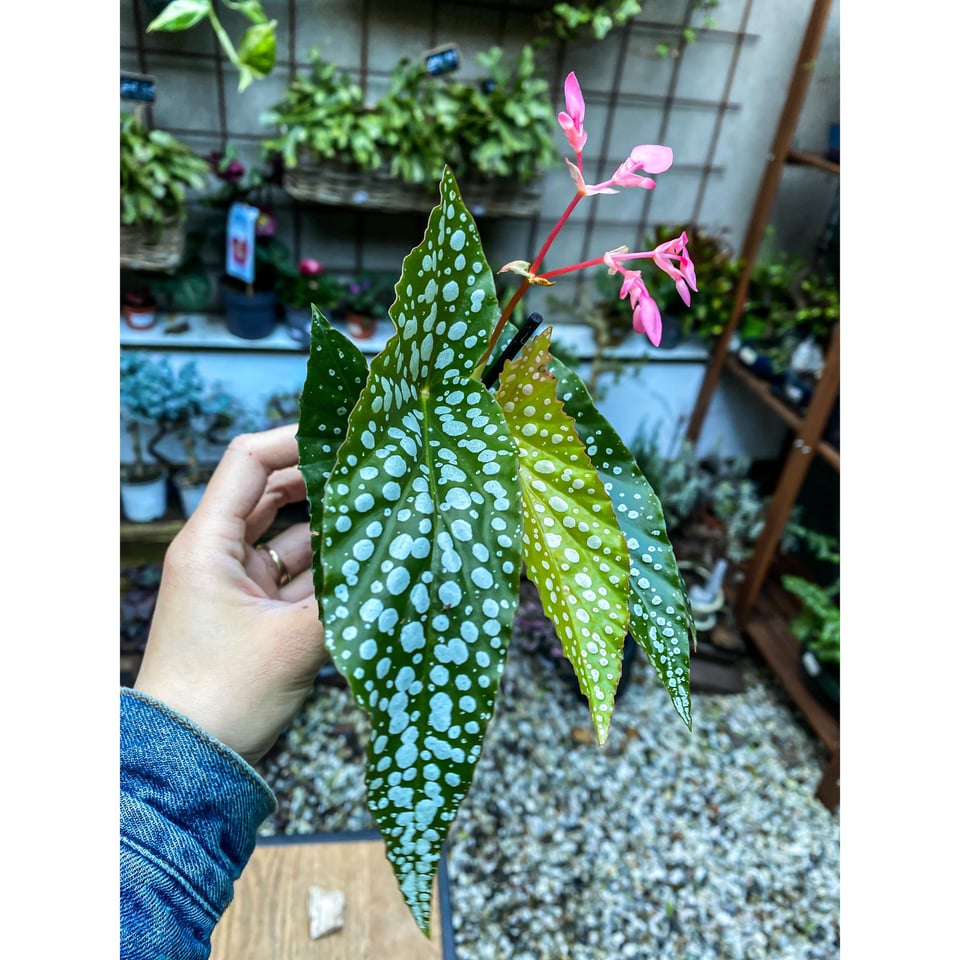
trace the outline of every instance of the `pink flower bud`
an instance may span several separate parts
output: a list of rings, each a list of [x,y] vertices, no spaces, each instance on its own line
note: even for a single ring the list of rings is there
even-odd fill
[[[300,260],[299,265],[299,273],[304,276],[308,277],[315,276],[322,272],[324,268],[321,262],[312,258],[305,258]]]

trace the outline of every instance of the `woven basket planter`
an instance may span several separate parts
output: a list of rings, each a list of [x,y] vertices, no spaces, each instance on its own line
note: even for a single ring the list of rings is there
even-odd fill
[[[183,260],[186,237],[186,221],[181,219],[167,221],[161,225],[149,224],[121,225],[120,248],[120,259],[121,267],[140,270],[171,271],[179,266]]]
[[[300,160],[296,167],[284,171],[283,186],[287,193],[298,201],[392,212],[428,212],[437,204],[437,189],[435,185],[409,184],[381,172],[360,172],[335,162],[313,163]],[[474,216],[526,217],[538,213],[543,187],[542,179],[519,185],[509,178],[478,179],[463,179],[460,186],[465,204]]]

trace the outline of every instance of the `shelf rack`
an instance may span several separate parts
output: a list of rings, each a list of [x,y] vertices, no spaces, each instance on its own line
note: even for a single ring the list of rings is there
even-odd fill
[[[840,460],[838,449],[823,439],[823,431],[839,394],[840,331],[838,321],[832,333],[820,377],[805,412],[799,413],[773,394],[768,383],[753,375],[730,352],[730,345],[742,319],[753,270],[786,163],[809,166],[839,176],[839,163],[791,146],[830,12],[832,0],[814,0],[744,241],[742,256],[743,268],[734,293],[730,316],[721,335],[716,339],[685,436],[695,446],[722,373],[734,376],[793,430],[793,442],[781,470],[754,553],[733,599],[735,620],[778,679],[830,756],[817,795],[831,810],[839,804],[839,719],[807,690],[800,672],[798,644],[789,631],[790,616],[777,580],[770,575],[783,531],[814,456],[819,456],[839,472]]]

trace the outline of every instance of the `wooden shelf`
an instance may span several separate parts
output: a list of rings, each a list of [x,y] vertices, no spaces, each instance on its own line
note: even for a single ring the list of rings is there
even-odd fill
[[[809,152],[791,149],[787,151],[786,160],[788,163],[813,167],[838,175],[840,174],[840,164],[825,157]]]
[[[743,631],[763,660],[778,679],[792,702],[805,719],[813,733],[826,749],[829,759],[817,790],[817,796],[832,811],[839,803],[839,773],[840,727],[839,718],[816,697],[804,681],[799,664],[800,645],[790,632],[789,623],[796,609],[796,602],[779,586],[779,577],[771,577],[766,580],[748,619],[743,625]]]
[[[797,433],[801,430],[804,418],[786,403],[772,393],[770,384],[753,374],[732,354],[728,354],[725,361],[725,368],[747,386],[767,407],[773,411]],[[840,454],[836,447],[823,439],[816,444],[816,452],[839,473],[840,467]]]

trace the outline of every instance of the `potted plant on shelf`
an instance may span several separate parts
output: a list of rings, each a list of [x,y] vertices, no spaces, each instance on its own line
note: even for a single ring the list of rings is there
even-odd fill
[[[145,270],[171,270],[182,261],[185,243],[187,199],[189,190],[201,190],[207,182],[208,164],[192,150],[164,130],[147,128],[135,112],[120,112],[120,164],[121,266]]]
[[[233,144],[227,144],[224,150],[208,155],[207,160],[221,187],[209,199],[209,203],[223,213],[223,228],[214,235],[222,239],[225,267],[220,279],[220,291],[227,329],[236,336],[246,339],[260,339],[272,334],[280,315],[277,286],[280,276],[294,270],[291,252],[276,236],[278,224],[269,195],[271,189],[278,185],[280,172],[277,166],[247,168],[238,157]]]
[[[837,278],[818,273],[811,263],[799,257],[790,257],[781,252],[773,252],[761,258],[755,266],[744,311],[745,323],[741,325],[742,344],[739,354],[741,361],[773,382],[772,391],[782,399],[801,410],[805,408],[811,396],[822,366],[824,353],[830,334],[839,316],[839,283]]]
[[[388,309],[393,299],[394,286],[389,274],[371,271],[357,275],[346,283],[342,303],[342,307],[348,332],[355,340],[368,340],[375,334],[379,321],[387,316]]]
[[[823,704],[835,712],[839,710],[840,698],[840,585],[838,572],[840,556],[837,537],[800,527],[797,532],[806,546],[812,550],[816,559],[832,568],[834,572],[826,577],[827,584],[794,574],[787,574],[781,577],[782,586],[800,600],[799,611],[790,622],[790,631],[801,645],[799,664],[801,674],[808,687]]]
[[[139,286],[121,291],[121,311],[125,322],[132,330],[148,330],[155,326],[157,321],[157,300],[151,289],[146,286]]]
[[[151,359],[139,353],[120,352],[120,403],[122,420],[131,440],[133,463],[121,466],[120,488],[122,511],[132,522],[147,522],[161,518],[167,509],[167,474],[164,464],[156,459],[147,460],[144,453],[151,439],[144,436],[145,427],[155,431],[164,406],[168,385],[163,373]]]
[[[278,295],[284,311],[286,324],[291,336],[299,342],[308,344],[312,314],[311,304],[325,312],[338,305],[344,296],[345,289],[342,283],[325,270],[321,262],[312,258],[302,258],[299,263],[296,272],[283,272],[278,282]]]

